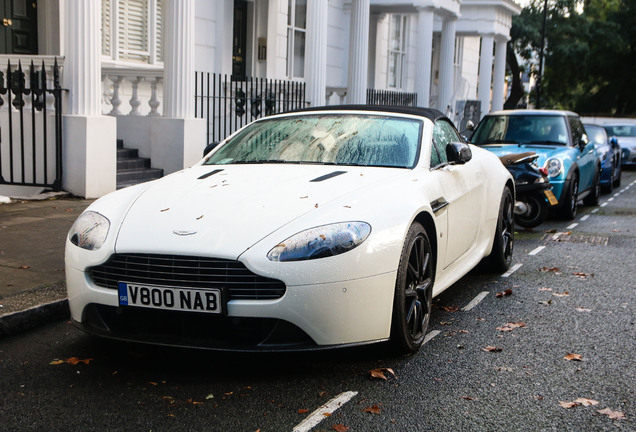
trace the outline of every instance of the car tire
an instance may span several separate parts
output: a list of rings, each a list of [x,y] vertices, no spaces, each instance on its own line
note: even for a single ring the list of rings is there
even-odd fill
[[[403,247],[396,279],[391,332],[391,342],[395,351],[400,354],[407,354],[416,352],[423,343],[431,314],[432,300],[432,292],[434,277],[433,260],[433,253],[427,233],[421,224],[416,222],[410,227]]]
[[[619,187],[621,186],[622,168],[622,167],[618,169],[618,174],[617,178],[615,178],[613,182],[613,186],[618,188]]]
[[[563,194],[564,198],[561,205],[560,212],[561,217],[566,220],[572,220],[576,217],[578,206],[578,186],[579,188],[578,174],[574,172],[569,182],[565,185],[567,186]]]
[[[600,184],[600,170],[595,175],[590,193],[584,198],[583,203],[587,206],[596,206],[599,204],[601,187]]]
[[[517,214],[515,216],[515,223],[520,226],[526,228],[533,228],[544,222],[548,214],[548,204],[544,196],[537,193],[533,194],[528,194],[522,197],[518,197],[518,201],[524,201],[529,208],[528,213],[523,215]]]
[[[505,186],[502,196],[497,223],[493,241],[493,245],[491,253],[486,259],[486,263],[491,270],[499,272],[507,270],[511,265],[514,248],[514,202],[511,190]]]

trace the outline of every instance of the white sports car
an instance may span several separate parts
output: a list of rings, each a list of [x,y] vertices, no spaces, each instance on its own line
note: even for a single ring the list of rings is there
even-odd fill
[[[160,344],[235,350],[295,350],[340,347],[390,340],[398,351],[415,352],[422,344],[430,316],[432,298],[460,279],[486,257],[496,269],[508,269],[513,251],[514,183],[509,173],[492,153],[465,143],[450,121],[437,110],[355,106],[317,108],[263,118],[234,133],[194,166],[155,181],[120,190],[95,201],[73,224],[66,243],[66,271],[69,302],[73,323],[90,333],[105,337]]]

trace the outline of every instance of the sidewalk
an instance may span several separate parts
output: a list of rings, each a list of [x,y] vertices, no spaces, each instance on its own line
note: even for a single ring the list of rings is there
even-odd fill
[[[66,298],[64,263],[64,246],[67,233],[76,218],[93,201],[61,196],[39,200],[11,200],[11,203],[0,203],[0,338],[35,326],[43,322],[68,317],[68,304]]]

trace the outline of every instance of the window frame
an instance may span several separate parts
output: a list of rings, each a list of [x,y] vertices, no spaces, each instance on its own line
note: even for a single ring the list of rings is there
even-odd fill
[[[292,80],[305,80],[305,66],[307,34],[306,24],[307,20],[307,3],[305,0],[305,13],[303,18],[305,22],[305,27],[300,27],[296,21],[297,16],[296,11],[297,3],[304,0],[288,0],[288,19],[286,28],[287,32],[286,63],[286,78]],[[296,48],[300,48],[302,51],[302,58],[299,63],[302,63],[302,76],[295,75],[295,71],[297,66],[295,56]],[[297,46],[296,34],[298,33],[304,35],[304,39],[302,42],[302,46]]]
[[[408,54],[408,36],[410,28],[410,24],[409,15],[403,14],[391,14],[389,20],[388,32],[387,61],[387,80],[386,85],[388,89],[403,90],[405,86]],[[393,37],[395,26],[395,18],[398,18],[399,26],[397,41],[397,49],[393,49],[393,45],[396,40]],[[395,56],[397,59],[393,73],[392,71],[392,60]]]

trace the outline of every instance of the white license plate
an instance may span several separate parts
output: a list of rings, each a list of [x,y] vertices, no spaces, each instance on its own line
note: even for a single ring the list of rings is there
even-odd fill
[[[118,286],[119,304],[125,306],[132,306],[168,310],[173,310],[212,313],[222,313],[221,300],[221,293],[219,289],[200,289],[158,286],[142,285],[133,283],[119,282]]]

